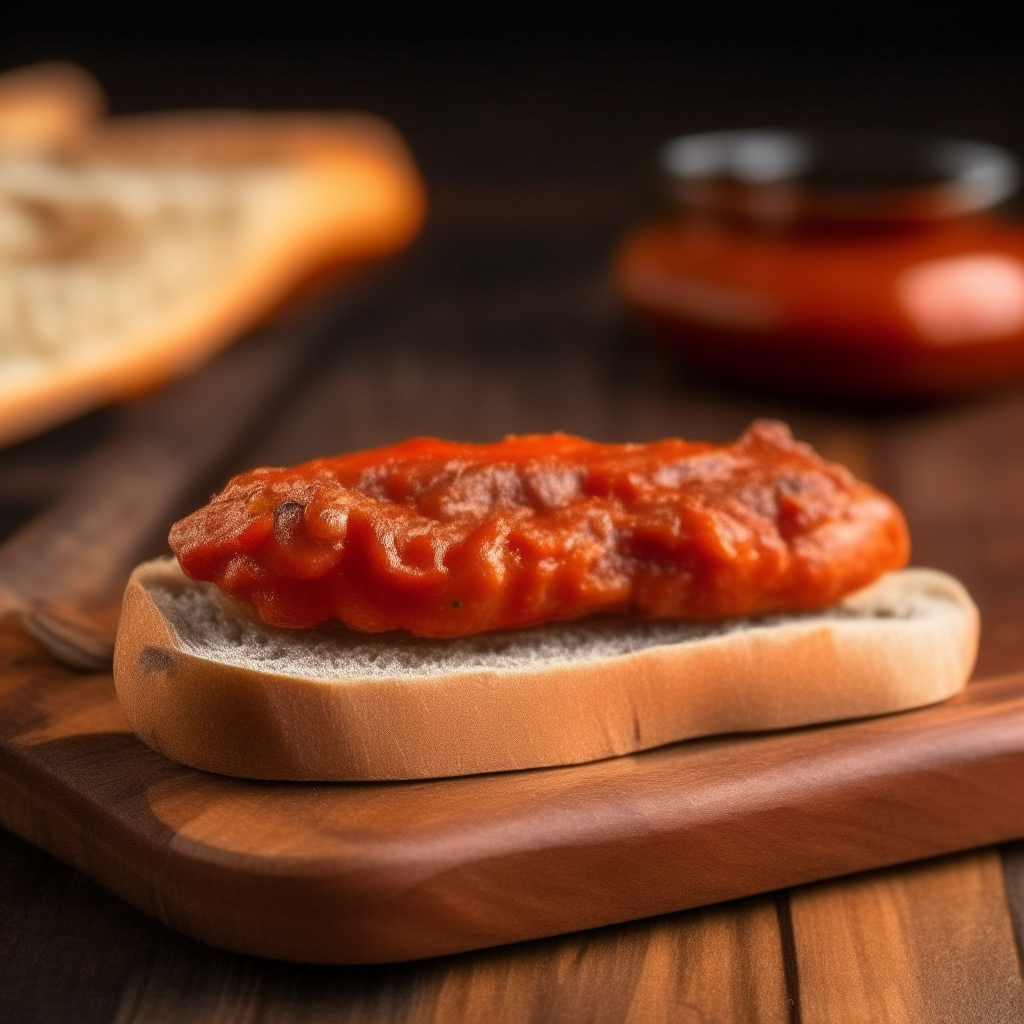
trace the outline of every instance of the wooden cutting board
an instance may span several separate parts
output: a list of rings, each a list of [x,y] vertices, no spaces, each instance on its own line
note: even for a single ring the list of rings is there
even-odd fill
[[[129,902],[185,933],[226,949],[282,959],[330,963],[388,962],[485,947],[654,915],[1024,836],[1024,674],[979,682],[946,704],[884,718],[756,736],[692,742],[582,766],[422,782],[375,784],[284,784],[234,780],[178,766],[136,740],[119,711],[111,675],[77,673],[56,665],[12,619],[0,624],[0,823],[88,874]]]

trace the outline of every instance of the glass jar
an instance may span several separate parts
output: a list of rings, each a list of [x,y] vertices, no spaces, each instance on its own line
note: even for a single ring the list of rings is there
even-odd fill
[[[719,376],[817,395],[886,400],[943,396],[992,385],[1024,372],[1024,230],[997,209],[1017,188],[1017,163],[996,146],[956,139],[811,135],[778,131],[735,131],[686,136],[671,141],[661,150],[659,170],[669,215],[630,233],[617,255],[616,280],[626,302],[654,329],[680,347],[693,365]]]

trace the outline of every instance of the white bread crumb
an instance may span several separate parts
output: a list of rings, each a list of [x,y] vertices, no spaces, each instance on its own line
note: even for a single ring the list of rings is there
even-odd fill
[[[788,622],[921,617],[936,613],[938,605],[952,605],[951,597],[942,592],[885,593],[882,601],[867,588],[826,611],[802,615],[785,615],[711,623],[648,620],[623,616],[597,616],[524,629],[498,631],[452,639],[423,639],[401,632],[370,634],[351,630],[338,623],[327,623],[312,629],[292,630],[270,626],[258,620],[251,610],[212,584],[189,581],[178,573],[167,573],[149,582],[150,594],[176,634],[182,648],[194,656],[255,671],[312,679],[333,680],[408,677],[446,677],[455,672],[477,669],[518,670],[620,657],[648,648],[711,639],[742,629],[766,629]]]

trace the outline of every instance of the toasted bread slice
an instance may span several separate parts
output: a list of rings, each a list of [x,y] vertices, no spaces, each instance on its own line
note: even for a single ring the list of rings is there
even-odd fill
[[[104,402],[141,391],[199,364],[274,307],[317,268],[388,254],[407,243],[421,225],[425,191],[406,147],[388,124],[364,114],[313,115],[206,112],[100,120],[88,131],[66,133],[50,150],[0,153],[0,444],[17,440]]]
[[[131,726],[146,743],[174,760],[222,774],[280,780],[373,780],[439,777],[586,762],[698,736],[784,728],[903,710],[943,700],[964,687],[974,663],[978,637],[978,611],[962,586],[947,574],[920,569],[892,573],[823,613],[711,624],[595,618],[441,641],[394,634],[359,634],[337,625],[290,631],[267,626],[212,584],[189,581],[172,558],[138,566],[126,590],[113,667],[118,694]]]

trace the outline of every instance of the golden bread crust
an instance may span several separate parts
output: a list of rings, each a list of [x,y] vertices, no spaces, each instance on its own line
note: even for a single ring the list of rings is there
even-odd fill
[[[443,676],[315,679],[242,667],[201,657],[184,644],[153,598],[153,587],[183,579],[175,563],[159,559],[136,568],[126,591],[115,656],[115,683],[128,720],[143,741],[174,760],[223,774],[266,779],[323,781],[431,778],[586,762],[700,736],[784,728],[900,711],[943,700],[963,688],[973,667],[978,639],[978,611],[962,586],[946,574],[921,569],[892,574],[844,602],[845,616],[804,617],[677,644],[649,647],[620,656],[515,669],[473,667]],[[915,593],[938,598],[942,613],[900,618],[885,610],[895,601],[914,600]]]
[[[49,62],[19,69],[0,75],[0,153],[45,151],[71,143],[90,128],[101,115],[105,106],[103,94],[92,76],[76,65],[60,62]]]

